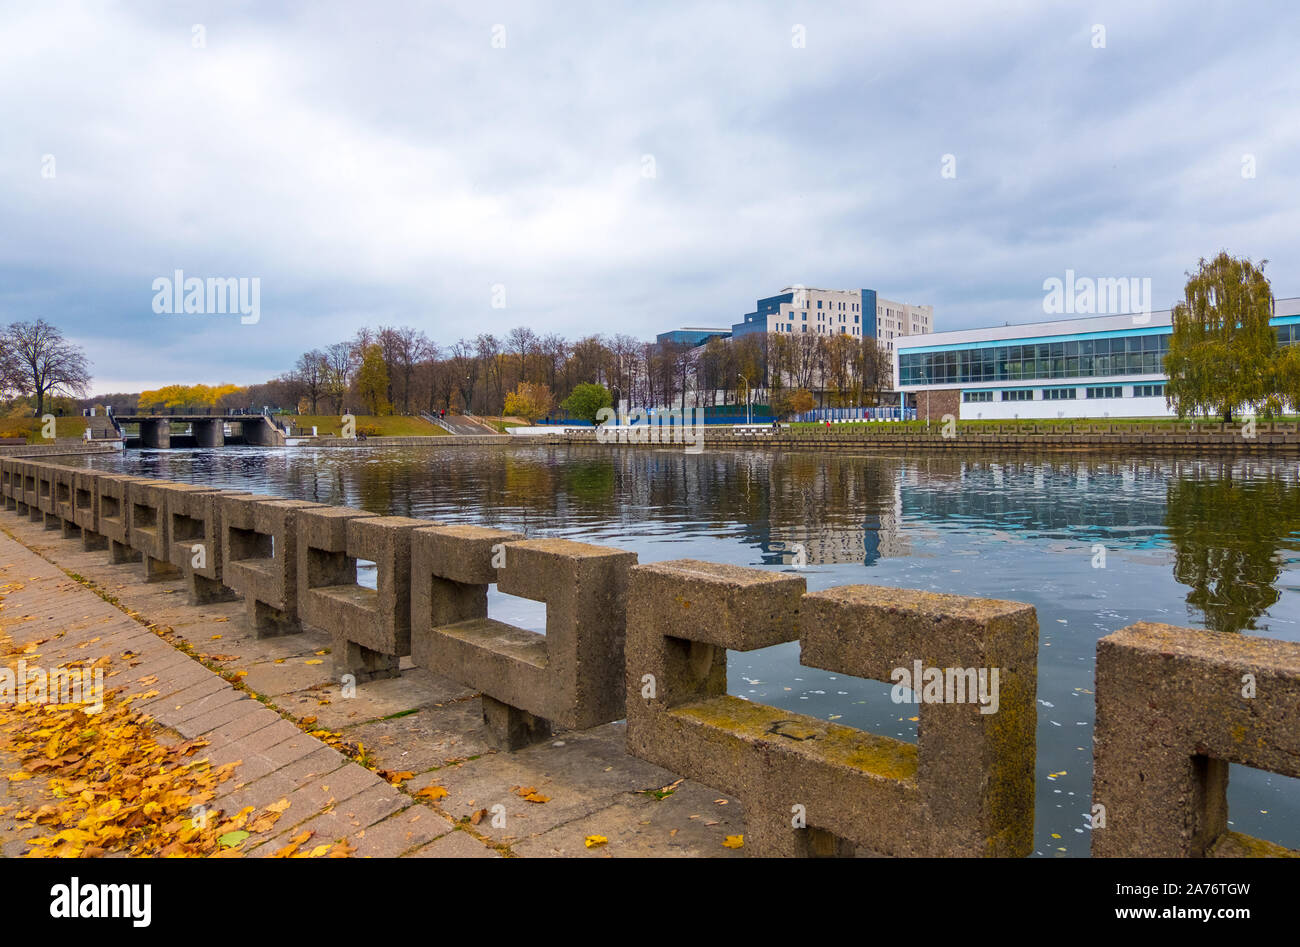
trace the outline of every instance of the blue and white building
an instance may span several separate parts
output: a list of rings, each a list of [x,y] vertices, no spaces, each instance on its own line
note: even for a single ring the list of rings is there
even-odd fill
[[[731,329],[722,328],[684,327],[675,330],[671,330],[657,335],[656,342],[661,345],[667,343],[684,344],[695,347],[705,344],[713,338],[731,338]]]
[[[1163,364],[1172,331],[1172,312],[1168,310],[1143,314],[1104,316],[938,333],[896,339],[893,355],[894,377],[905,396],[938,391],[960,392],[960,420],[990,419],[1084,417],[1161,417],[1175,414],[1166,404]],[[1300,297],[1274,300],[1273,324],[1281,346],[1300,342]]]

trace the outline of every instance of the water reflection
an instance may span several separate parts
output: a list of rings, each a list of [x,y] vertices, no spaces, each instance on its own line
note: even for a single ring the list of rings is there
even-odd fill
[[[1175,553],[1173,575],[1178,582],[1190,587],[1186,602],[1208,629],[1229,632],[1257,629],[1257,621],[1279,601],[1282,593],[1277,584],[1285,566],[1294,565],[1300,544],[1300,490],[1295,483],[1269,470],[1261,479],[1237,479],[1229,464],[1212,476],[1201,479],[1181,478],[1170,483],[1167,496],[1166,524]]]

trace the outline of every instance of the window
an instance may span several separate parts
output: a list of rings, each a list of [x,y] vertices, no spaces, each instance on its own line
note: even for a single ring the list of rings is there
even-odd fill
[[[1015,389],[1013,390],[1002,390],[1001,395],[1001,401],[1028,401],[1033,400],[1033,389]]]
[[[1050,388],[1043,391],[1044,400],[1072,400],[1076,398],[1077,392],[1076,388]]]
[[[1090,399],[1113,398],[1119,398],[1123,396],[1123,386],[1105,386],[1103,387],[1088,387],[1086,390],[1086,397]]]
[[[963,402],[969,403],[980,402],[992,402],[992,391],[968,391],[963,393]]]
[[[1164,397],[1165,391],[1165,386],[1162,382],[1161,384],[1134,385],[1134,397]]]
[[[819,310],[823,308],[823,301],[818,299],[817,303],[817,307]]]

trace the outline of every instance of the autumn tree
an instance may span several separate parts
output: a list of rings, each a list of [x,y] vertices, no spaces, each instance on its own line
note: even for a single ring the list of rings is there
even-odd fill
[[[1272,393],[1277,349],[1276,336],[1269,322],[1273,308],[1270,286],[1262,271],[1265,261],[1257,267],[1247,259],[1236,260],[1223,251],[1211,261],[1201,260],[1197,272],[1189,275],[1183,300],[1172,309],[1173,329],[1164,365],[1167,399],[1181,417],[1200,414],[1220,416],[1227,423],[1243,406],[1263,404]]]
[[[520,382],[514,391],[505,396],[504,415],[520,417],[530,423],[548,414],[554,406],[554,400],[550,390],[547,386],[526,382]]]
[[[372,343],[363,350],[362,359],[357,375],[358,396],[370,415],[381,415],[390,413],[391,405],[387,398],[389,381],[388,374],[380,345]]]
[[[783,389],[773,396],[772,403],[773,413],[779,418],[786,418],[812,410],[816,403],[813,395],[805,389]]]

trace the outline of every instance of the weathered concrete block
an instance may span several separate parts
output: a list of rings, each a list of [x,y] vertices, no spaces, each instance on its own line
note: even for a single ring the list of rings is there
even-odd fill
[[[37,475],[40,465],[31,461],[20,461],[19,465],[22,473],[22,491],[24,510],[38,519],[40,515],[39,502],[39,496],[37,484]]]
[[[13,498],[13,475],[15,464],[13,459],[5,457],[0,457],[0,498],[6,501],[6,509],[12,509],[9,503]]]
[[[249,495],[224,494],[220,500],[221,543],[224,583],[244,597],[250,625],[260,637],[299,632],[298,599],[297,515],[301,510],[324,509],[323,504],[294,500],[277,500]]]
[[[58,466],[51,463],[40,463],[35,465],[37,484],[37,504],[42,513],[54,514],[54,495],[53,486]]]
[[[119,474],[101,474],[96,481],[98,511],[97,518],[98,532],[107,540],[111,564],[139,561],[141,554],[131,547],[128,510],[130,505],[129,494],[129,485],[140,478]]]
[[[23,488],[24,475],[21,460],[10,458],[3,458],[2,465],[4,481],[3,491],[4,509],[22,513],[26,513],[26,505],[24,501]]]
[[[329,631],[336,645],[332,651],[336,675],[352,674],[358,682],[398,675],[398,659],[410,652],[409,535],[412,530],[428,525],[430,521],[401,517],[379,517],[357,509],[328,507],[298,513],[298,604],[302,622]],[[356,583],[356,560],[367,559],[376,562],[377,588],[372,590]]]
[[[511,749],[549,734],[552,724],[574,729],[585,729],[623,717],[622,677],[628,571],[637,559],[631,552],[563,540],[519,540],[509,533],[472,527],[443,527],[418,531],[413,538],[413,602],[412,661],[479,690],[495,703],[485,702],[484,718],[500,744]],[[542,636],[486,617],[486,590],[494,577],[501,592],[543,602],[547,605],[546,635]],[[493,568],[494,546],[504,552],[504,565]]]
[[[195,604],[232,600],[237,594],[223,582],[221,515],[222,504],[226,498],[248,494],[234,494],[218,490],[179,490],[169,493],[166,513],[170,562],[184,574],[190,601]]]
[[[32,520],[42,520],[46,529],[56,529],[61,527],[61,522],[55,510],[55,479],[60,466],[46,462],[42,462],[34,465],[36,473],[37,493],[37,505],[32,510]]]
[[[39,511],[36,483],[36,465],[30,461],[18,461],[19,475],[17,494],[21,499],[20,512],[30,513],[33,508]]]
[[[168,510],[173,497],[182,493],[211,493],[214,489],[194,485],[142,479],[129,482],[127,512],[129,541],[132,548],[141,554],[146,582],[177,577],[182,573],[172,563]]]
[[[1092,855],[1102,857],[1225,857],[1298,853],[1227,829],[1228,765],[1234,763],[1291,777],[1300,777],[1300,643],[1140,622],[1101,638],[1097,646],[1093,795],[1094,819],[1105,818],[1091,831]]]
[[[75,526],[75,483],[79,468],[61,465],[54,468],[52,483],[53,512],[63,523]]]
[[[492,564],[495,548],[504,551],[504,543],[524,539],[524,534],[470,525],[425,526],[411,535],[411,591],[412,627],[426,629],[472,619],[487,617],[487,588],[497,581],[497,570]]]
[[[73,521],[81,530],[83,547],[87,550],[106,548],[107,540],[99,534],[98,512],[99,508],[98,493],[98,481],[103,472],[88,468],[76,469],[73,479],[73,504],[72,515]]]
[[[756,855],[802,856],[851,853],[858,847],[889,855],[1025,855],[1032,849],[1037,623],[1028,605],[856,585],[803,595],[802,577],[684,560],[635,567],[629,602],[627,681],[628,752],[740,797],[746,813],[746,851]],[[803,664],[863,678],[892,681],[895,668],[947,669],[971,669],[971,678],[959,673],[949,699],[919,703],[919,743],[914,745],[726,695],[726,642],[737,642],[745,650],[793,639],[797,627]],[[981,713],[976,682],[980,668],[997,694],[996,713]]]

